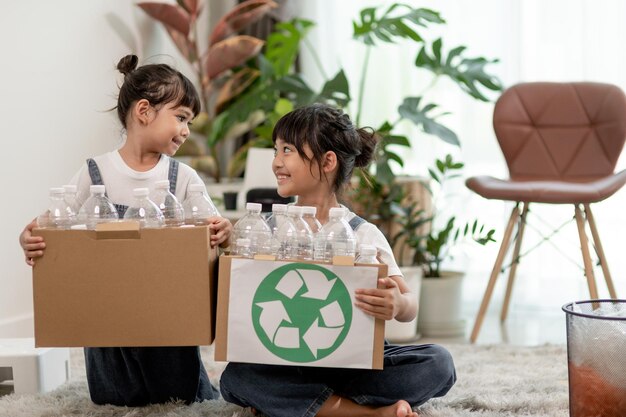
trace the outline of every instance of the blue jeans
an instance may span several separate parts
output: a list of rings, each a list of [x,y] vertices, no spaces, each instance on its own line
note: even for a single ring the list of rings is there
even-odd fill
[[[86,371],[90,395],[93,402],[97,404],[110,404],[120,406],[141,406],[178,400],[190,403],[207,399],[215,399],[219,397],[218,391],[211,385],[201,360],[199,348],[195,346],[187,347],[125,347],[85,348]]]
[[[253,407],[269,417],[308,417],[315,416],[323,403],[333,394],[350,399],[358,404],[381,406],[393,404],[399,400],[405,400],[415,407],[420,405],[432,398],[445,395],[457,380],[453,360],[448,351],[437,345],[400,346],[386,344],[384,351],[384,370],[374,370],[325,368],[267,365],[241,363],[229,363],[222,375],[220,385],[222,395],[225,400],[245,407]]]

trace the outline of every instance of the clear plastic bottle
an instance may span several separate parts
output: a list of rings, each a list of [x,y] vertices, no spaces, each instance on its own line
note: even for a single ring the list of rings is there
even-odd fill
[[[271,214],[267,217],[266,221],[270,227],[272,235],[270,243],[270,254],[277,255],[280,245],[277,234],[278,228],[288,220],[286,215],[287,209],[287,204],[279,204],[275,203],[277,204],[272,204],[272,210]]]
[[[356,238],[354,233],[348,222],[344,218],[346,209],[336,207],[329,210],[329,219],[319,232],[315,244],[315,260],[332,261],[334,256],[355,256],[356,248]]]
[[[300,214],[300,207],[291,205],[287,207],[287,214],[284,222],[279,227],[276,232],[276,240],[278,243],[278,247],[275,254],[277,258],[282,260],[289,259],[296,259],[298,254],[298,228],[296,224],[296,219]]]
[[[271,231],[272,231],[273,235],[282,223],[286,221],[287,205],[285,204],[272,204],[272,210],[271,214],[267,217],[266,221],[270,227]]]
[[[257,203],[246,203],[246,209],[247,213],[235,223],[233,230],[233,239],[236,243],[238,239],[250,239],[250,251],[252,256],[259,254],[269,254],[270,250],[271,232],[270,228],[266,222],[261,216],[262,205]]]
[[[93,230],[98,223],[113,222],[117,221],[119,217],[118,213],[114,205],[105,194],[105,185],[90,185],[90,196],[80,208],[78,219],[81,224],[85,224],[87,229]]]
[[[70,229],[75,222],[77,216],[70,206],[64,199],[65,190],[61,187],[54,187],[49,190],[50,201],[48,211],[37,218],[37,225],[41,228],[64,229]]]
[[[314,236],[308,224],[303,218],[303,207],[299,206],[289,206],[287,212],[290,220],[293,222],[296,227],[296,233],[295,240],[292,241],[292,258],[300,260],[313,260],[313,240]]]
[[[310,228],[312,233],[315,235],[318,233],[322,226],[320,222],[317,220],[316,216],[317,208],[312,206],[302,206],[302,219],[307,223]]]
[[[250,247],[251,243],[250,239],[246,238],[240,238],[236,240],[235,247],[233,251],[233,255],[242,257],[247,258],[252,258],[252,253]]]
[[[148,198],[149,192],[148,188],[137,188],[133,190],[134,201],[127,209],[124,216],[124,220],[139,220],[141,228],[159,228],[164,226],[164,218],[162,213],[158,206]]]
[[[373,245],[369,245],[363,244],[359,246],[359,254],[354,263],[371,264],[380,264],[376,256],[377,254],[377,248]]]
[[[152,200],[160,209],[163,214],[165,221],[165,227],[177,227],[183,225],[185,220],[184,215],[184,210],[182,205],[175,196],[169,191],[170,184],[169,180],[163,180],[155,182],[155,188],[152,195]]]
[[[63,187],[65,192],[64,195],[64,199],[69,206],[71,207],[75,214],[79,214],[80,205],[77,199],[77,185],[64,185]]]
[[[218,216],[219,212],[210,199],[205,195],[205,186],[202,184],[190,184],[188,188],[188,196],[183,203],[184,216],[186,224],[197,225],[199,226],[208,224],[208,219],[211,217]]]

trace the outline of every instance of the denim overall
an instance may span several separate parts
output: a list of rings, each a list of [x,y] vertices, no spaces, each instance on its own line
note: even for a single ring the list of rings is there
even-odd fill
[[[199,346],[185,346],[183,347],[118,347],[88,348],[84,349],[88,385],[92,401],[97,404],[110,404],[120,406],[141,406],[158,403],[163,403],[173,400],[181,400],[188,404],[193,402],[219,398],[219,393],[211,384],[201,360]],[[89,172],[93,185],[104,185],[96,163],[92,158],[87,160]],[[178,169],[178,162],[172,159],[169,168],[170,191],[175,194]],[[128,206],[115,204],[121,219]]]
[[[384,350],[384,370],[323,368],[242,363],[229,362],[221,377],[220,388],[223,398],[227,401],[245,407],[252,407],[269,417],[311,417],[316,415],[324,402],[333,394],[349,399],[359,404],[377,406],[391,405],[400,400],[406,400],[414,408],[433,398],[445,395],[456,381],[455,367],[451,355],[441,346],[428,344],[424,345],[392,345],[385,341]],[[366,220],[356,216],[349,223],[354,230]]]

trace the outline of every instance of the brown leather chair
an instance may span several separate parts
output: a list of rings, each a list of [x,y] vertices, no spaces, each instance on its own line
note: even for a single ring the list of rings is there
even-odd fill
[[[573,204],[579,234],[586,277],[592,299],[597,299],[598,295],[585,227],[589,223],[593,241],[611,297],[617,298],[591,209],[589,204],[609,198],[626,183],[626,170],[614,174],[614,170],[626,138],[626,97],[621,89],[613,85],[587,82],[558,83],[535,82],[519,84],[507,89],[497,101],[494,111],[494,130],[509,169],[510,179],[502,180],[487,176],[471,177],[466,182],[467,187],[485,198],[517,202],[510,216],[494,266],[470,338],[472,343],[476,341],[498,276],[510,244],[513,231],[517,225],[511,264],[501,316],[501,322],[506,318],[528,211],[530,203]]]

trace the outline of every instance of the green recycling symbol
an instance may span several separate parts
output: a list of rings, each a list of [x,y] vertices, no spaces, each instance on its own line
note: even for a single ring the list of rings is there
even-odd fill
[[[349,331],[352,320],[352,303],[348,289],[337,275],[320,265],[300,263],[289,263],[274,270],[266,276],[256,290],[252,304],[252,321],[257,336],[266,348],[278,357],[289,361],[302,363],[315,361],[330,355],[341,345]]]

